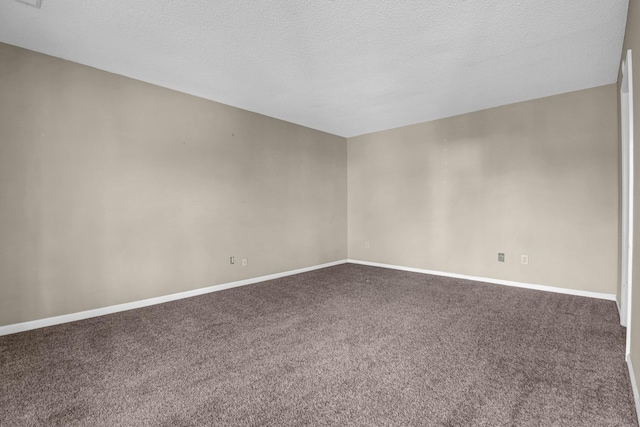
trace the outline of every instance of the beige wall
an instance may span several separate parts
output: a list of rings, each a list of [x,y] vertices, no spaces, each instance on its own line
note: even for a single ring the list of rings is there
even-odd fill
[[[640,201],[640,152],[638,144],[640,140],[640,4],[635,0],[630,0],[623,49],[623,56],[628,49],[633,49],[634,110],[634,141],[635,145],[634,158],[634,171],[635,176],[634,183],[634,232],[633,241],[634,251],[632,263],[633,273],[632,282],[632,297],[630,330],[631,336],[631,360],[635,368],[636,378],[635,382],[640,384],[640,379],[636,376],[640,374],[640,317]]]
[[[616,85],[606,86],[535,100],[348,139],[348,226],[349,258],[447,272],[613,294],[617,287],[618,227],[618,159]],[[497,252],[506,252],[506,263],[497,262]],[[529,265],[520,264],[520,254],[529,255]]]
[[[615,85],[531,101],[349,139],[338,137],[0,43],[0,265],[0,325],[96,308],[344,259],[350,258],[479,276],[614,294],[617,280],[617,213],[618,159]],[[520,253],[530,256],[529,266],[519,264]],[[505,264],[496,261],[499,250],[507,255]],[[248,257],[250,266],[243,268],[238,259]],[[228,265],[231,254],[239,262]]]
[[[346,259],[346,148],[345,139],[3,44],[0,46],[0,325],[59,315]],[[249,266],[243,269],[238,259],[249,258]],[[231,254],[237,258],[237,265],[228,264]]]

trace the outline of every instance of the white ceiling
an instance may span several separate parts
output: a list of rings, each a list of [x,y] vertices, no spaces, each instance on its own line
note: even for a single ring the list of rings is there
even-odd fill
[[[616,82],[629,0],[369,0],[365,1],[327,0],[135,0],[43,0],[40,9],[10,0],[0,1],[0,41],[15,45],[346,137]]]

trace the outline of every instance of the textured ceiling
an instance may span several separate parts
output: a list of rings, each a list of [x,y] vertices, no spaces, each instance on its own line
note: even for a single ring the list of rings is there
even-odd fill
[[[340,1],[336,0],[212,0],[43,0],[41,9],[13,1],[0,1],[0,41],[69,60],[324,131],[348,137],[507,104],[616,82],[629,0],[397,0]]]

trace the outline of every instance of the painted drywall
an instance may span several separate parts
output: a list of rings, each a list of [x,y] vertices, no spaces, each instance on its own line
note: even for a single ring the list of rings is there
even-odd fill
[[[631,361],[637,371],[640,364],[640,247],[640,152],[638,144],[640,140],[640,4],[636,1],[630,1],[629,5],[626,30],[622,54],[626,57],[626,51],[632,48],[633,61],[634,107],[634,142],[635,146],[634,155],[634,227],[633,244],[634,250],[632,262],[632,291],[631,318],[629,331],[630,335],[630,353]],[[640,383],[640,378],[632,379],[636,384]],[[619,85],[622,79],[619,78]]]
[[[98,308],[336,261],[347,258],[603,293],[614,293],[617,274],[617,214],[618,158],[615,84],[358,137],[349,140],[0,43],[0,225],[0,326]],[[504,264],[496,262],[498,250],[508,255]],[[531,257],[527,267],[519,263],[520,253]],[[249,267],[241,267],[240,258],[249,258]],[[229,265],[230,255],[236,256],[236,265]]]
[[[0,45],[0,326],[97,308],[346,259],[346,142],[342,138],[8,45]],[[248,267],[241,267],[240,258],[248,258]],[[236,256],[236,265],[230,265],[229,257]]]
[[[618,249],[618,158],[616,88],[615,84],[506,106],[348,139],[348,234],[349,258],[395,265],[610,294],[616,292]],[[529,256],[529,265],[523,265],[519,257],[524,254]],[[498,262],[498,251],[506,254],[505,263]]]

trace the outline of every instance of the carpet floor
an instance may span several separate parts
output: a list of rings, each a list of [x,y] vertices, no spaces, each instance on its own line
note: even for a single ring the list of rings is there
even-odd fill
[[[266,282],[111,315],[0,337],[0,426],[76,425],[101,426],[327,426],[637,426],[633,397],[624,358],[624,334],[613,302],[350,264],[346,264]]]

